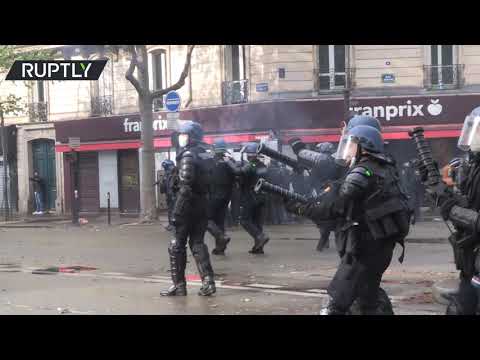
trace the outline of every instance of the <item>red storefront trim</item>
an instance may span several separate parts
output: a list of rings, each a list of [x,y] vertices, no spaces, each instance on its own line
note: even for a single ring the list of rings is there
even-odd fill
[[[140,141],[133,141],[131,142],[104,143],[99,143],[81,144],[79,148],[75,148],[75,151],[101,151],[112,150],[127,149],[131,149],[140,148]],[[71,151],[70,145],[59,144],[55,146],[55,152],[67,152]]]
[[[283,138],[284,142],[296,137],[307,143],[322,142],[338,142],[340,135],[340,129],[296,129],[287,131]],[[125,142],[94,143],[86,143],[75,149],[75,151],[100,151],[126,149],[136,149],[141,147],[141,140]],[[429,125],[425,126],[425,138],[452,138],[459,137],[462,124],[453,124],[451,125],[435,126]],[[205,135],[205,142],[212,144],[215,138],[222,138],[228,143],[239,143],[259,140],[263,138],[268,137],[268,133],[247,134]],[[384,140],[406,140],[410,139],[408,133],[414,126],[405,127],[405,126],[397,127],[387,127],[383,128],[384,136]],[[163,138],[154,138],[154,148],[167,148],[171,147],[171,142],[169,137]],[[72,149],[66,144],[59,144],[55,146],[56,152],[68,152]],[[315,133],[324,132],[324,134],[306,135],[302,135],[303,132]],[[301,133],[297,135],[294,133]]]

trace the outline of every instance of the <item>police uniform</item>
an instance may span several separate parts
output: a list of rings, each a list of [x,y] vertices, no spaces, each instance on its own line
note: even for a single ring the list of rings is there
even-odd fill
[[[260,177],[265,177],[267,172],[266,166],[257,158],[241,163],[236,163],[231,160],[227,161],[233,172],[239,180],[240,190],[240,224],[254,240],[254,245],[249,252],[253,254],[264,254],[263,246],[269,241],[268,237],[263,231],[265,200],[265,194],[258,194],[254,192],[254,187]],[[247,154],[256,154],[257,143],[249,143],[244,147]]]
[[[231,169],[224,160],[222,154],[217,154],[215,158],[215,165],[212,172],[212,180],[210,184],[210,199],[208,213],[209,213],[209,217],[207,229],[215,239],[216,248],[211,252],[216,255],[223,255],[230,238],[225,235],[225,219],[228,208],[228,205],[231,199],[234,182],[234,175]]]
[[[399,184],[399,177],[394,162],[383,154],[383,140],[379,132],[374,128],[360,125],[350,130],[348,133],[366,140],[360,143],[363,150],[374,149],[378,151],[359,152],[358,159],[335,190],[329,192],[318,201],[305,204],[288,204],[287,208],[316,221],[329,220],[337,218],[343,219],[337,234],[337,247],[342,260],[328,288],[330,300],[322,314],[347,314],[356,299],[363,314],[377,314],[382,306],[379,295],[382,276],[391,261],[395,244],[400,243],[403,247],[403,241],[409,230],[409,215],[407,198]],[[369,147],[372,135],[377,141],[376,146]],[[394,309],[388,309],[392,314]]]
[[[199,143],[203,137],[203,132],[199,124],[192,122],[187,122],[181,128],[179,134],[189,134],[189,142],[178,154],[176,160],[178,165],[179,177],[178,190],[173,210],[173,214],[175,229],[175,237],[171,242],[168,250],[170,257],[171,273],[173,284],[168,290],[160,293],[165,296],[186,295],[185,269],[187,256],[186,251],[187,241],[192,252],[203,284],[198,294],[208,296],[215,292],[214,272],[211,265],[207,246],[204,242],[204,237],[207,227],[208,218],[207,214],[209,185],[213,163],[213,156]]]
[[[446,314],[451,315],[473,315],[478,314],[480,305],[480,225],[479,217],[480,205],[480,154],[472,154],[469,159],[465,168],[464,180],[460,185],[460,189],[463,195],[446,195],[439,200],[441,204],[441,212],[444,219],[452,222],[456,230],[449,238],[451,244],[453,249],[456,268],[460,271],[459,275],[460,283],[457,293],[453,295],[451,300],[447,308]]]

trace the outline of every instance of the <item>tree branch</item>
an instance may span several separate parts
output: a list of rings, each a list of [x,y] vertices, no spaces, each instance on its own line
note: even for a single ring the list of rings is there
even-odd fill
[[[140,96],[144,96],[144,90],[141,86],[137,78],[133,75],[135,68],[138,64],[137,63],[137,54],[134,46],[128,46],[128,51],[131,55],[131,61],[128,69],[125,75],[125,78],[133,85]]]
[[[164,89],[157,90],[152,92],[151,94],[151,98],[154,99],[162,96],[166,94],[171,91],[176,90],[180,88],[185,84],[185,80],[188,75],[190,67],[192,53],[195,46],[196,45],[189,45],[187,51],[187,55],[186,60],[183,71],[182,72],[178,81],[173,85]]]

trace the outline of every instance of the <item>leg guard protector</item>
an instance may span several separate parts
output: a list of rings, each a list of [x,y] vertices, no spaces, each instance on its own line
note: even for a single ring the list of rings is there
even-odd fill
[[[185,248],[177,246],[177,241],[173,239],[168,250],[170,259],[170,263],[171,275],[173,284],[170,288],[165,291],[161,292],[161,296],[185,296],[187,293],[186,287],[185,272],[187,257]]]
[[[194,244],[191,248],[196,264],[202,280],[202,286],[198,294],[202,296],[207,296],[211,295],[216,292],[213,269],[211,265],[207,246],[204,244]]]
[[[211,220],[208,221],[207,230],[215,239],[215,245],[216,243],[215,249],[212,250],[212,254],[219,255],[223,255],[228,243],[231,239],[225,235],[221,228],[217,226],[215,222]]]

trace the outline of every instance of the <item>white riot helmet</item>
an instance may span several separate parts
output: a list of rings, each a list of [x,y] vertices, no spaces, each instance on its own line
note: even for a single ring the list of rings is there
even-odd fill
[[[466,117],[463,126],[458,142],[458,148],[463,151],[480,152],[480,107],[477,107]]]

